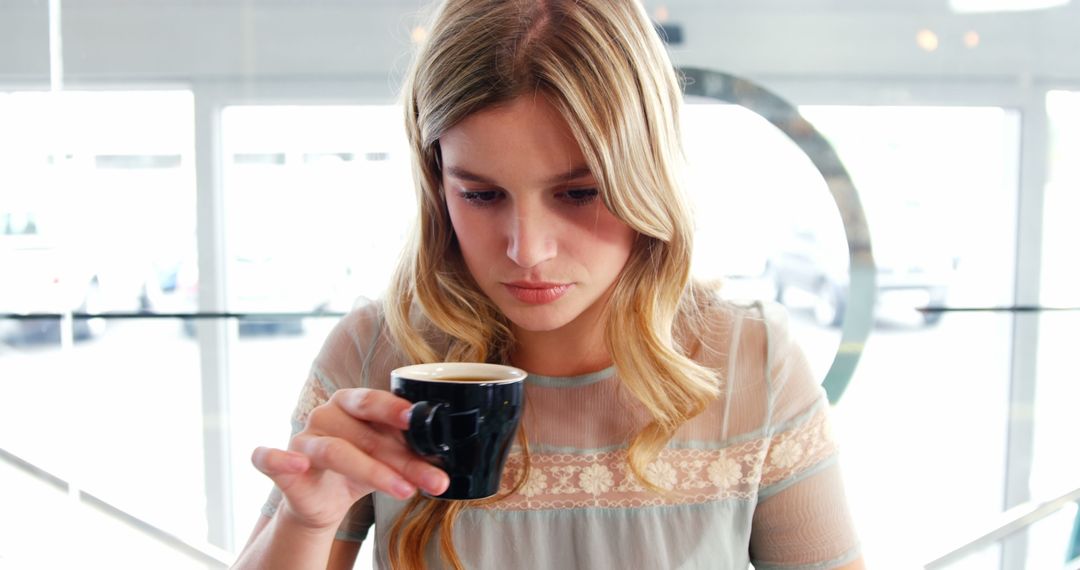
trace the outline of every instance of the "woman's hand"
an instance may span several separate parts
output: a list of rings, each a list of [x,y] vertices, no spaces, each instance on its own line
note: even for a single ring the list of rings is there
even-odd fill
[[[313,530],[336,528],[354,502],[376,489],[402,500],[410,497],[420,488],[434,495],[442,493],[449,484],[447,474],[410,451],[400,430],[407,429],[411,403],[386,391],[357,388],[337,390],[328,402],[314,409],[309,415],[306,427],[291,439],[288,451],[261,447],[253,451],[252,460],[255,467],[272,479],[284,495],[279,516],[290,516],[296,523]]]

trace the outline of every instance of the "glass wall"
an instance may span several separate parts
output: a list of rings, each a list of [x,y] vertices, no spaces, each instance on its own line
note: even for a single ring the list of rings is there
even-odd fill
[[[413,192],[397,88],[432,4],[341,2],[154,3],[15,0],[0,5],[0,502],[0,559],[4,561],[126,567],[222,566],[242,546],[271,485],[248,462],[253,447],[287,442],[290,410],[326,333],[358,298],[380,296],[412,219]],[[915,568],[975,538],[988,522],[1020,503],[1045,501],[1080,486],[1080,460],[1070,439],[1080,380],[1068,359],[1080,329],[1080,266],[1073,250],[1080,241],[1080,66],[1080,5],[926,0],[876,2],[781,0],[725,3],[645,0],[645,9],[666,31],[672,58],[679,67],[714,70],[751,81],[792,105],[836,152],[856,189],[869,227],[878,285],[870,337],[854,346],[842,339],[852,297],[842,212],[807,149],[748,107],[692,96],[684,117],[689,190],[698,220],[694,275],[721,282],[725,297],[780,301],[817,375],[825,379],[839,350],[861,350],[859,362],[832,414],[850,499],[870,568]],[[1063,565],[1076,510],[1064,509],[1008,540],[992,542],[952,568],[1055,568]],[[57,529],[79,528],[76,548],[55,549]],[[368,544],[358,567],[370,564]]]
[[[12,315],[120,312],[135,314],[159,309],[173,292],[180,253],[195,245],[193,102],[191,91],[125,91],[9,92],[0,97],[0,221],[1,312]],[[0,321],[3,343],[0,347],[0,449],[70,484],[71,493],[81,493],[178,533],[200,536],[207,532],[202,470],[202,418],[199,387],[197,345],[183,340],[178,319],[62,319],[55,317]],[[17,525],[22,515],[39,509],[33,482],[6,464],[5,486],[5,523]],[[58,556],[61,562],[70,552],[45,545],[57,535],[16,526],[8,536],[25,536],[27,540],[11,541],[10,559]],[[71,511],[76,518],[62,516],[74,503],[65,498],[41,502],[65,506],[47,518],[57,525],[76,525],[82,517],[117,542],[132,533],[123,524],[87,510]],[[71,532],[86,539],[87,551],[104,560],[115,550],[88,534]],[[145,553],[172,551],[144,537]]]

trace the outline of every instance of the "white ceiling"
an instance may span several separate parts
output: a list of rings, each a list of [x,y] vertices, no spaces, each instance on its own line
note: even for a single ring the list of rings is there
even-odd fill
[[[682,26],[686,42],[671,49],[677,64],[715,68],[750,76],[790,78],[804,77],[930,79],[1055,81],[1080,82],[1080,23],[1080,5],[1028,13],[955,15],[943,0],[645,0],[646,9],[655,15],[663,5],[671,23]],[[394,87],[385,81],[406,67],[410,49],[409,30],[422,21],[428,0],[68,0],[63,3],[64,73],[68,85],[119,82],[185,82],[209,79],[246,81],[277,80],[308,82],[371,78],[389,91]],[[49,68],[47,0],[3,0],[0,4],[0,85],[47,85]],[[932,30],[939,39],[939,48],[931,53],[916,46],[915,35],[922,29]],[[964,46],[964,36],[974,30],[981,40],[977,49]]]

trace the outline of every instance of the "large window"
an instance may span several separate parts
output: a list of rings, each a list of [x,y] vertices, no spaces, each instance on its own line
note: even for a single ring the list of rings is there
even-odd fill
[[[229,310],[240,312],[312,312],[318,310],[347,311],[358,297],[378,298],[387,284],[407,232],[411,229],[414,205],[407,149],[401,124],[401,107],[385,106],[233,106],[223,112],[226,274]],[[335,319],[310,317],[279,319],[260,322],[241,321],[230,374],[233,464],[235,519],[234,537],[245,539],[270,489],[269,480],[249,466],[249,451],[259,445],[286,445],[289,434],[289,418],[309,366]]]
[[[962,541],[970,530],[1000,510],[1004,484],[1005,440],[983,436],[1007,431],[1012,318],[1007,314],[946,315],[917,311],[926,306],[1002,306],[1011,304],[1019,148],[1019,117],[1014,111],[992,108],[812,106],[800,110],[831,143],[853,179],[868,220],[878,272],[877,319],[856,374],[835,412],[849,493],[868,557],[907,567],[919,566],[928,552]],[[770,124],[739,106],[698,104],[687,109],[687,146],[700,231],[696,245],[700,274],[726,277],[724,286],[732,297],[774,295],[790,308],[794,330],[820,379],[825,377],[840,342],[839,326],[847,297],[848,252],[839,210],[806,153]],[[897,537],[921,547],[901,550]],[[981,554],[980,564],[992,563],[994,552]],[[936,509],[945,513],[928,521],[924,513]],[[961,451],[967,459],[960,464],[950,458]]]
[[[175,292],[175,279],[182,254],[195,247],[193,100],[190,91],[21,93],[0,94],[0,287],[0,312],[16,315],[113,312],[138,313],[161,309]],[[203,536],[206,531],[202,469],[202,423],[197,346],[183,341],[179,320],[82,319],[66,322],[54,317],[24,320],[0,319],[0,449],[70,484],[71,488],[180,535]],[[78,509],[69,498],[39,500],[48,488],[5,464],[3,521],[17,537],[3,556],[48,565],[64,565],[68,551],[49,544],[58,534],[87,536],[86,546],[96,559],[107,560],[131,534],[131,528],[92,509]],[[132,559],[152,560],[177,554],[144,536]],[[37,512],[54,525],[49,532],[38,526],[21,527],[22,516]]]

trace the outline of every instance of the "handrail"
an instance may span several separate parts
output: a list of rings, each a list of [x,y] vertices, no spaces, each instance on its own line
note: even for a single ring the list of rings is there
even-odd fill
[[[1080,502],[1080,486],[1058,497],[1042,503],[1028,502],[1009,509],[1000,515],[997,522],[976,534],[976,538],[933,559],[923,567],[927,570],[934,570],[946,567],[983,548],[993,544],[1055,513],[1069,504]]]
[[[225,550],[211,544],[183,539],[127,512],[98,497],[79,489],[76,494],[79,501],[131,527],[149,537],[204,564],[207,568],[226,569],[231,565],[233,556]],[[69,482],[5,450],[0,447],[0,461],[4,461],[29,475],[37,478],[63,492],[70,492],[71,486]]]
[[[945,313],[986,312],[1036,313],[1047,312],[1076,312],[1080,311],[1080,306],[1056,306],[1034,305],[1014,305],[1010,306],[931,306],[919,307],[914,309],[924,314]]]
[[[75,320],[104,319],[129,319],[133,320],[144,319],[214,319],[229,318],[259,320],[297,318],[344,317],[347,313],[339,311],[281,312],[108,312],[97,313],[74,312],[70,313],[0,313],[0,319],[21,320],[58,319],[63,318],[69,315]]]

